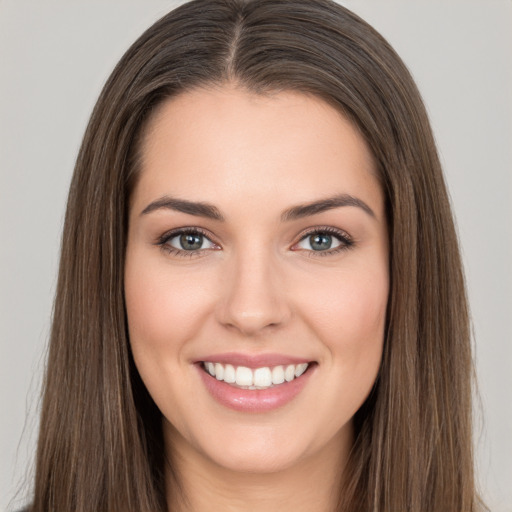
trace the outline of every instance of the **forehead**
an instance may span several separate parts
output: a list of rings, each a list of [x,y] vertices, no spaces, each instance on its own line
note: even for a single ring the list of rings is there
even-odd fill
[[[183,196],[187,199],[229,203],[235,199],[256,202],[265,197],[284,204],[310,200],[339,193],[364,195],[367,201],[379,202],[381,193],[376,175],[373,158],[364,140],[356,128],[335,109],[318,97],[290,91],[264,95],[255,94],[233,86],[226,86],[221,88],[199,89],[184,93],[163,103],[148,124],[143,139],[141,150],[141,176],[135,192],[136,200],[150,201],[163,194]]]

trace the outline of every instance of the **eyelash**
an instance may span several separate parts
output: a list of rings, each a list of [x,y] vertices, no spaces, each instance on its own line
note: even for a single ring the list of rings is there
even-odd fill
[[[199,234],[211,241],[211,235],[202,229],[197,227],[189,227],[187,228],[180,228],[164,233],[158,240],[156,244],[164,251],[168,254],[181,257],[188,258],[196,257],[200,256],[203,251],[206,251],[210,249],[202,249],[186,251],[178,249],[168,244],[169,241],[174,238],[181,235],[189,235],[187,234],[195,235]]]
[[[334,236],[341,243],[338,247],[324,251],[304,250],[308,257],[322,257],[335,255],[344,251],[350,249],[354,246],[354,240],[344,231],[328,226],[321,226],[319,227],[311,228],[301,234],[298,242],[294,246],[296,245],[309,236],[316,234],[326,234]]]
[[[334,255],[354,247],[354,241],[346,232],[329,226],[321,226],[313,228],[301,233],[299,240],[293,245],[295,246],[303,240],[308,237],[315,234],[326,234],[331,235],[338,239],[340,245],[336,248],[324,251],[304,250],[308,257],[321,257]],[[177,236],[190,234],[195,235],[200,234],[216,245],[211,239],[211,235],[202,229],[197,227],[190,227],[176,229],[165,233],[157,240],[156,245],[168,254],[181,257],[186,257],[190,258],[200,256],[202,252],[210,250],[211,249],[200,249],[187,251],[178,249],[168,244],[169,241]]]

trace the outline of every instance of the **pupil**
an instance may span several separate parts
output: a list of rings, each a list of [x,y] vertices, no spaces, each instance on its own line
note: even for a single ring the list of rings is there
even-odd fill
[[[310,237],[310,243],[313,250],[318,251],[322,250],[326,250],[330,248],[332,244],[332,238],[330,235],[320,234],[316,234]]]
[[[180,243],[184,250],[196,250],[201,248],[202,244],[202,240],[203,236],[199,234],[184,234],[180,236]]]

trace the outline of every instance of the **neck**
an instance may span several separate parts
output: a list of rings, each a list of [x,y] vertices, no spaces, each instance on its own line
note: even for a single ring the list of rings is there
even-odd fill
[[[220,466],[197,451],[187,443],[178,442],[172,437],[180,435],[175,432],[170,436],[166,436],[166,453],[172,453],[173,470],[167,467],[167,501],[171,512],[204,512],[214,510],[222,510],[228,512],[274,512],[286,510],[297,512],[334,512],[338,503],[343,467],[347,459],[351,444],[351,437],[344,440],[335,437],[322,451],[301,460],[286,468],[270,472],[237,472]],[[345,431],[342,436],[348,437]]]

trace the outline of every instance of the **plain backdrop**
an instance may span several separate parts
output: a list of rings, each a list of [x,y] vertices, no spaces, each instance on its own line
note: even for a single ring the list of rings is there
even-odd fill
[[[76,155],[90,113],[103,84],[118,59],[140,33],[179,2],[167,0],[0,0],[0,405],[0,510],[11,510],[23,503],[31,484],[25,486],[14,500],[16,491],[31,472],[36,437],[39,391],[55,285],[61,229],[68,187]],[[512,196],[512,0],[349,0],[342,2],[376,27],[394,46],[410,68],[419,85],[431,117],[454,206],[464,257],[475,332],[475,354],[481,405],[477,417],[475,437],[479,479],[484,494],[493,511],[512,511]]]

